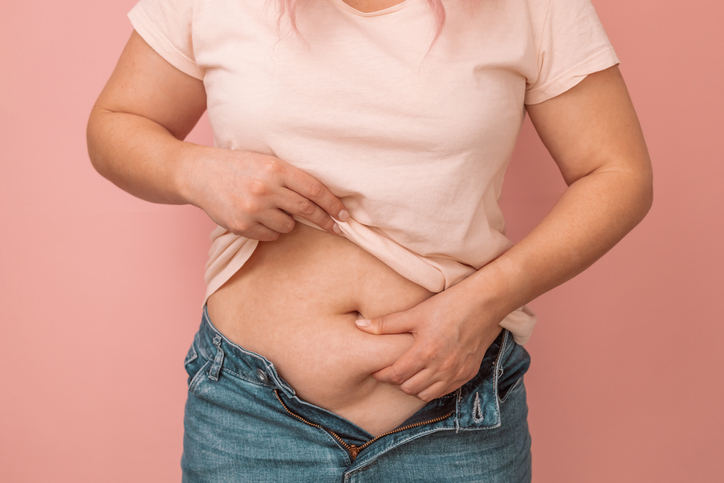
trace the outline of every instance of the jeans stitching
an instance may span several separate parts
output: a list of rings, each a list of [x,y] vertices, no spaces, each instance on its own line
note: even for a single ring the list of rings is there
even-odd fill
[[[503,329],[504,333],[502,342],[494,364],[494,370],[493,391],[495,395],[495,407],[497,416],[496,421],[493,425],[483,426],[480,428],[487,429],[498,427],[501,425],[500,411],[500,407],[497,395],[498,391],[498,387],[499,375],[502,363],[501,360],[502,359],[508,344],[510,337],[509,338],[510,333],[507,329]]]
[[[493,429],[497,428],[501,426],[501,422],[499,421],[498,421],[494,424],[485,426],[471,427],[462,427],[461,426],[460,431],[471,431],[482,430]]]
[[[475,399],[474,401],[472,418],[475,423],[482,423],[484,418],[480,402],[479,392],[477,390],[475,394]]]
[[[189,392],[193,393],[199,383],[203,378],[202,375],[211,362],[207,358],[206,361],[204,364],[194,376],[190,382],[188,387]]]
[[[272,385],[261,384],[255,379],[251,379],[245,376],[225,367],[222,367],[221,370],[222,373],[227,373],[232,375],[239,379],[240,379],[255,386],[269,388],[276,387]],[[205,361],[210,362],[213,360],[206,358],[201,354],[198,356]]]
[[[198,358],[198,354],[195,348],[194,343],[192,343],[190,348],[184,361],[184,365],[186,365],[192,362]]]
[[[221,338],[218,334],[214,338],[213,342],[217,350],[216,354],[213,361],[213,364],[209,372],[208,377],[214,381],[218,381],[220,372],[222,368],[224,357],[224,353],[221,347]]]
[[[523,377],[522,375],[508,390],[503,398],[498,397],[501,404],[505,402],[510,394],[518,387],[523,380],[524,375]]]

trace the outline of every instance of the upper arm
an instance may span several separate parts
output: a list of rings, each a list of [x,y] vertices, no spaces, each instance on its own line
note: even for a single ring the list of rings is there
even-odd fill
[[[568,185],[595,170],[604,169],[626,170],[637,176],[651,177],[651,163],[641,128],[618,65],[603,70],[590,74],[574,87],[559,95],[541,103],[526,106],[530,118],[541,139],[557,164]]]
[[[187,74],[176,68],[150,47],[148,43],[134,30],[123,51],[111,76],[96,102],[93,111],[102,110],[135,114],[149,119],[163,126],[177,139],[183,140],[196,124],[206,108],[206,94],[203,81]]]

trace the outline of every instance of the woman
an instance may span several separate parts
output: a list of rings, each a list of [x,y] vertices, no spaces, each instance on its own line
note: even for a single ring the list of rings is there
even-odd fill
[[[652,172],[646,146],[612,48],[589,0],[431,1],[411,0],[311,0],[295,5],[229,0],[141,0],[128,15],[135,29],[93,111],[88,124],[89,153],[96,170],[129,193],[152,202],[196,205],[218,224],[211,237],[202,322],[185,362],[189,380],[182,465],[185,481],[530,481],[530,440],[523,378],[530,361],[524,347],[536,318],[524,304],[583,271],[643,219],[652,202]],[[503,175],[526,111],[569,186],[545,219],[515,247],[504,235],[504,222],[497,204]],[[214,148],[183,141],[207,107],[215,139]]]

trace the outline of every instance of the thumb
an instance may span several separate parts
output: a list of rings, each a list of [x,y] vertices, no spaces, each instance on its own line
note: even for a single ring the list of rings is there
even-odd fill
[[[404,312],[395,313],[372,319],[359,319],[355,321],[358,328],[366,332],[374,334],[388,334],[412,332],[415,326],[411,318]]]

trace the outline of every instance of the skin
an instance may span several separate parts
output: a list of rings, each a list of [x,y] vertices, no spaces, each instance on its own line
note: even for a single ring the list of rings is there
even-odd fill
[[[347,4],[359,11],[366,13],[376,12],[377,11],[392,7],[402,2],[404,0],[382,0],[384,1],[376,0],[344,0]]]
[[[395,363],[374,373],[376,380],[396,385],[405,393],[427,401],[455,390],[474,376],[485,352],[500,331],[499,323],[508,313],[577,275],[608,251],[644,218],[653,201],[651,164],[641,129],[620,71],[616,66],[588,76],[579,84],[556,98],[526,108],[533,123],[569,186],[544,220],[521,242],[465,280],[407,310],[375,318],[359,329],[371,334],[412,333],[415,342]],[[182,142],[207,108],[203,82],[173,68],[133,32],[113,73],[92,110],[87,129],[89,156],[96,170],[124,190],[146,201],[170,204],[192,204],[204,210],[217,223],[237,234],[265,241],[277,240],[280,233],[290,233],[296,224],[289,214],[299,214],[334,234],[334,219],[347,220],[342,203],[317,180],[279,159],[257,153],[226,150]]]

